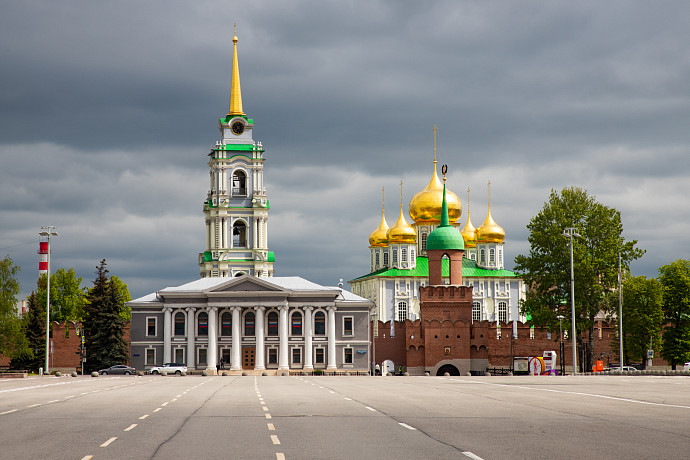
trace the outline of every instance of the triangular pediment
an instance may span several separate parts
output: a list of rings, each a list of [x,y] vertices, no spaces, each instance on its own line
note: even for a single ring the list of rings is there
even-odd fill
[[[248,275],[242,275],[244,276],[237,277],[210,288],[205,292],[209,293],[238,292],[289,292],[284,289],[270,282],[269,279],[256,277]]]

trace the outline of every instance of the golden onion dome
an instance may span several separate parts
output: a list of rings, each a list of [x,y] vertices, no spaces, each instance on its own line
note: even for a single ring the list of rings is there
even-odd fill
[[[476,239],[476,243],[503,243],[505,238],[505,232],[493,219],[490,213],[490,205],[487,216],[483,224],[475,230]]]
[[[443,194],[443,185],[439,179],[436,169],[436,160],[434,160],[434,168],[432,177],[428,185],[414,196],[410,202],[409,207],[409,213],[415,223],[439,223],[441,219],[441,213]],[[448,210],[448,217],[451,225],[455,223],[461,215],[462,207],[460,200],[456,194],[451,191],[447,190],[446,195]]]
[[[402,203],[401,208],[400,215],[395,225],[389,228],[387,235],[388,243],[391,244],[397,243],[410,244],[416,244],[416,232],[407,222],[403,214]]]
[[[388,247],[388,241],[387,234],[389,227],[385,218],[385,213],[382,217],[381,222],[377,229],[372,232],[369,237],[369,242],[371,247]]]
[[[470,190],[468,187],[467,208],[467,222],[461,233],[463,237],[466,248],[472,248],[476,247],[476,242],[475,227],[472,225],[470,217],[469,198],[469,194]]]

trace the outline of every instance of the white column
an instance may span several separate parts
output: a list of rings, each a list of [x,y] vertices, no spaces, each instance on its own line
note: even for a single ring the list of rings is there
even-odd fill
[[[312,341],[313,307],[304,307],[304,326],[305,340],[304,363],[304,369],[313,369],[312,348]]]
[[[164,310],[163,336],[164,338],[163,361],[164,363],[171,362],[171,315],[172,309],[169,307],[165,307]]]
[[[231,370],[242,370],[241,361],[241,314],[240,316],[241,307],[232,307],[232,341],[231,364]]]
[[[280,345],[279,352],[279,369],[289,369],[288,339],[288,305],[279,307],[280,314],[279,331],[279,341]]]
[[[268,232],[267,217],[263,217],[263,230],[262,232],[263,244],[262,248],[268,248]]]
[[[255,370],[265,370],[264,349],[264,313],[265,307],[261,306],[259,307],[253,307],[256,311],[256,338],[255,361]]]
[[[187,314],[187,355],[186,364],[189,369],[195,369],[196,358],[195,351],[195,314],[196,308],[190,308],[186,308]]]
[[[258,247],[258,242],[257,238],[258,234],[258,219],[254,216],[252,219],[252,224],[253,222],[252,229],[252,249],[257,249]]]
[[[210,307],[208,310],[208,340],[207,363],[207,370],[211,370],[215,373],[218,361],[217,356],[217,339],[218,335],[217,330],[217,323],[218,311],[217,307]]]
[[[336,369],[336,349],[335,345],[336,327],[335,307],[328,307],[328,360],[327,369]]]

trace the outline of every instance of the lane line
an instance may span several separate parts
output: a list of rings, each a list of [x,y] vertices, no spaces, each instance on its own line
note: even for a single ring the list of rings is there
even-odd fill
[[[268,411],[268,408],[265,406],[264,406],[261,408],[265,411]]]
[[[169,402],[165,402],[161,404],[161,407],[165,407]]]
[[[271,439],[274,445],[278,445],[281,444],[279,440],[277,435],[271,435]]]
[[[145,414],[147,415],[144,415],[138,418],[141,420],[143,420],[147,418],[148,416],[149,418],[149,414]]]
[[[461,453],[467,457],[471,458],[474,460],[482,460],[484,459],[476,455],[471,452],[467,451],[462,451]]]
[[[369,407],[370,406],[365,406],[365,408],[371,411],[376,412],[377,412],[376,409]]]
[[[154,414],[155,413],[161,410],[163,408],[159,407],[153,410]]]
[[[276,453],[276,460],[285,460],[285,455],[282,453]]]
[[[106,447],[116,440],[118,438],[116,437],[111,437],[111,438],[107,440],[107,441],[100,445],[100,447]]]
[[[86,455],[88,456],[84,456],[81,460],[91,460],[93,457],[93,455]]]
[[[48,404],[58,402],[61,400],[57,399],[55,400],[48,401]]]
[[[36,407],[41,405],[42,404],[37,404],[39,403],[27,406],[27,408],[31,408]]]
[[[17,411],[17,409],[14,409],[10,410],[0,413],[0,415],[3,415],[15,412]]]
[[[399,422],[399,425],[403,426],[403,427],[408,429],[409,430],[413,431],[417,431],[417,429],[411,426],[401,422]]]
[[[272,423],[268,423],[267,426],[269,431],[275,431],[275,428],[273,424]]]
[[[137,424],[133,424],[131,425],[123,430],[123,431],[127,432],[132,430],[133,429],[137,426],[139,425]]]
[[[353,399],[346,397],[344,399],[349,401],[353,401],[351,400]]]
[[[271,419],[271,417],[272,419],[271,414],[265,414],[265,418],[267,419]]]

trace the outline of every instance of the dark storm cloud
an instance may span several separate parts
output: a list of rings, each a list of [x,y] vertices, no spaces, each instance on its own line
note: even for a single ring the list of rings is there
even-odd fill
[[[208,187],[207,152],[218,137],[217,119],[227,111],[232,53],[232,24],[237,21],[244,110],[255,120],[255,137],[266,147],[266,183],[271,203],[269,237],[280,275],[301,275],[324,284],[351,279],[368,271],[367,236],[380,222],[381,187],[386,186],[386,215],[390,225],[399,217],[401,179],[404,206],[431,178],[432,126],[438,124],[438,160],[450,164],[449,187],[466,203],[466,188],[471,187],[471,217],[476,227],[486,218],[487,180],[492,180],[492,216],[506,231],[506,262],[528,250],[526,225],[544,204],[550,190],[576,185],[622,212],[626,238],[637,239],[648,254],[632,267],[636,274],[655,275],[657,266],[687,255],[690,209],[685,199],[690,193],[690,56],[685,50],[690,34],[686,24],[690,6],[684,2],[453,2],[312,2],[149,1],[87,2],[2,2],[0,18],[0,206],[2,213],[0,247],[23,266],[23,291],[30,291],[36,276],[36,239],[41,225],[57,225],[60,236],[54,240],[55,267],[74,267],[89,283],[99,259],[108,258],[112,272],[126,280],[135,296],[198,277],[197,256],[204,245],[202,203]]]

